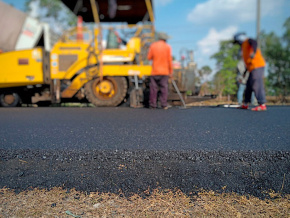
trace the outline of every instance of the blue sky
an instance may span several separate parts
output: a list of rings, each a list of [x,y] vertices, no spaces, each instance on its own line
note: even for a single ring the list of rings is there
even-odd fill
[[[155,25],[157,31],[167,32],[172,38],[167,42],[171,45],[173,54],[178,60],[180,57],[180,51],[186,49],[194,51],[194,56],[199,68],[205,65],[210,65],[214,70],[215,66],[214,60],[210,59],[211,55],[218,51],[219,40],[231,39],[234,33],[241,31],[246,32],[249,37],[256,37],[256,12],[257,0],[154,0],[155,16],[156,20]],[[290,15],[290,0],[261,0],[261,30],[268,32],[272,31],[279,35],[283,34],[283,24]],[[3,0],[8,3],[21,10],[24,10],[24,6],[25,0]]]

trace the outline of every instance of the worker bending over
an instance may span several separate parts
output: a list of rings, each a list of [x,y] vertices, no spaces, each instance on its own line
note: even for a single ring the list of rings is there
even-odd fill
[[[245,97],[244,104],[238,108],[243,109],[248,109],[248,105],[251,101],[252,90],[254,92],[257,99],[259,105],[251,110],[253,111],[263,111],[267,110],[265,103],[266,102],[264,86],[264,82],[263,78],[264,78],[265,61],[259,48],[258,49],[257,41],[253,39],[249,38],[245,38],[245,33],[239,33],[234,36],[234,43],[241,45],[242,56],[247,69],[250,73],[246,86]]]

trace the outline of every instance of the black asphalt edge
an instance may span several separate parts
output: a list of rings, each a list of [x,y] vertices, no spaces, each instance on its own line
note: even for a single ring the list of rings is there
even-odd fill
[[[174,190],[179,189],[187,194],[197,193],[201,189],[223,192],[234,192],[240,194],[248,194],[262,198],[268,197],[267,191],[274,191],[283,194],[290,194],[290,153],[286,151],[148,151],[144,150],[130,151],[99,151],[95,150],[87,151],[15,150],[8,150],[0,149],[0,188],[7,187],[17,192],[33,188],[45,188],[60,187],[88,192],[100,192],[123,193],[128,196],[135,193],[142,194],[147,190],[159,188],[163,190]]]

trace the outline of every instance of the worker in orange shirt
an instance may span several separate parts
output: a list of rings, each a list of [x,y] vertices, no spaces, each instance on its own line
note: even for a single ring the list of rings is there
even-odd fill
[[[168,109],[167,103],[168,93],[168,78],[172,76],[173,71],[172,62],[171,47],[167,43],[169,36],[165,33],[158,33],[158,40],[150,45],[148,56],[148,60],[152,60],[152,73],[150,79],[150,90],[149,105],[151,109],[155,109],[157,106],[157,99],[158,91],[160,88],[160,97],[161,107],[164,109]]]
[[[254,92],[257,99],[259,105],[251,110],[254,111],[267,111],[266,102],[264,84],[264,71],[266,63],[258,46],[256,40],[250,38],[246,38],[244,33],[239,33],[234,36],[234,43],[240,45],[244,62],[246,66],[246,68],[250,73],[246,86],[245,97],[244,104],[238,108],[243,109],[248,109],[248,105],[251,101],[252,92]]]

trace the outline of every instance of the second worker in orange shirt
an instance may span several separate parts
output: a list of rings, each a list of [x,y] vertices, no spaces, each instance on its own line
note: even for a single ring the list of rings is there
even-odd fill
[[[266,111],[267,109],[265,102],[266,102],[264,84],[264,72],[266,63],[262,55],[260,48],[258,48],[257,40],[250,38],[246,38],[245,33],[237,33],[234,37],[234,43],[240,45],[242,53],[243,59],[247,69],[250,73],[246,86],[245,97],[244,104],[238,108],[243,109],[248,109],[248,105],[251,98],[252,92],[254,92],[258,102],[259,106],[252,108],[252,111]]]
[[[163,33],[158,33],[158,40],[150,45],[148,56],[148,60],[152,60],[152,73],[150,79],[150,89],[149,106],[153,109],[157,108],[157,96],[160,89],[160,97],[161,107],[164,109],[168,109],[167,103],[168,93],[168,78],[171,77],[173,72],[172,61],[171,47],[166,42],[169,38],[167,34]]]

